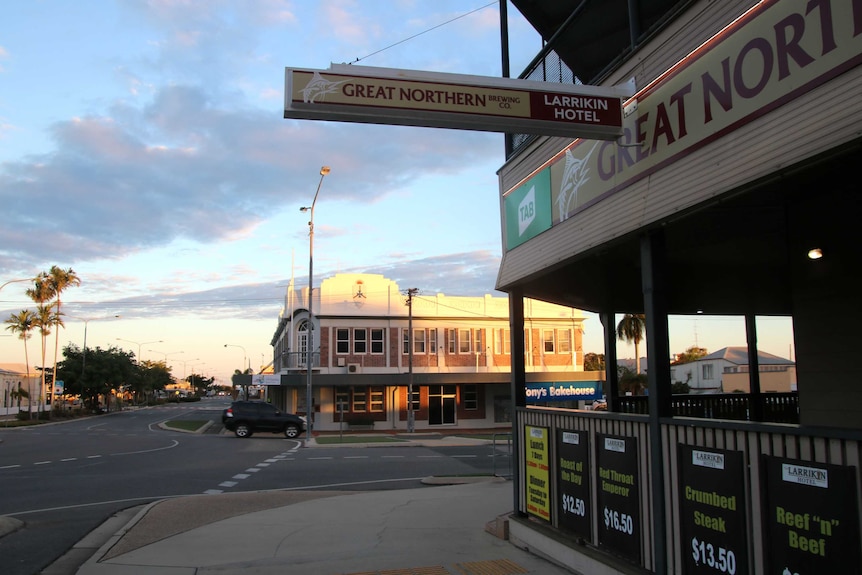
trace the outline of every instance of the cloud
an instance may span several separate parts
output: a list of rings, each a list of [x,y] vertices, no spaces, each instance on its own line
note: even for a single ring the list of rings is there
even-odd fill
[[[138,250],[166,245],[180,236],[206,243],[227,239],[256,227],[270,213],[304,200],[317,183],[317,165],[333,165],[328,192],[332,199],[360,199],[368,203],[427,174],[456,172],[499,153],[499,138],[488,134],[428,129],[288,121],[273,113],[252,107],[233,109],[217,107],[202,89],[191,86],[170,86],[158,90],[148,105],[138,108],[118,102],[104,115],[82,117],[55,123],[51,131],[56,147],[52,152],[5,163],[0,170],[0,197],[8,220],[16,223],[0,231],[2,246],[15,246],[15,251],[0,247],[0,268],[11,268],[21,261],[63,260],[72,263],[125,256]]]
[[[64,301],[64,312],[71,317],[85,317],[121,315],[123,319],[147,319],[160,318],[166,320],[176,316],[191,316],[203,319],[233,319],[275,321],[283,306],[289,277],[270,282],[246,283],[212,289],[183,292],[154,289],[148,296],[114,297],[108,286],[114,283],[124,283],[123,277],[89,277],[88,287],[97,287],[105,297],[98,303],[76,300],[74,290],[68,292]],[[340,273],[365,273],[380,274],[396,282],[402,290],[416,287],[421,294],[429,295],[441,293],[451,296],[466,296],[501,295],[488,288],[494,285],[499,264],[499,257],[487,251],[476,251],[407,260],[398,259],[386,264],[364,268],[342,269]],[[298,277],[295,285],[298,290],[308,284]],[[316,285],[331,274],[317,275]],[[240,274],[243,270],[233,270]]]

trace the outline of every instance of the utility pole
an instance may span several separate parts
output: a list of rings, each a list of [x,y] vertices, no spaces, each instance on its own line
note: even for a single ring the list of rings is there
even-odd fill
[[[410,288],[407,290],[408,322],[408,387],[407,402],[408,410],[407,429],[409,433],[413,433],[415,429],[415,414],[413,408],[413,332],[412,321],[413,317],[412,310],[412,303],[413,297],[420,291],[416,288]]]

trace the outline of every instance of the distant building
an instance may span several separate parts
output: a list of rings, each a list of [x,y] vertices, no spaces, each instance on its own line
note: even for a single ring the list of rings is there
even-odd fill
[[[690,386],[692,393],[712,393],[749,392],[749,359],[746,346],[724,347],[693,362],[671,366],[671,381],[686,383]],[[783,392],[796,391],[796,367],[794,362],[765,352],[758,352],[758,359],[761,391]]]
[[[31,367],[29,381],[27,377],[27,366],[22,363],[2,363],[0,367],[0,394],[2,394],[2,401],[0,401],[0,414],[18,413],[18,399],[13,397],[12,392],[20,388],[27,391],[29,398],[24,398],[19,401],[22,410],[32,409],[37,411],[38,407],[39,388],[41,380],[41,372]]]
[[[308,345],[312,346],[312,369],[315,430],[339,430],[347,424],[382,430],[406,429],[408,424],[408,391],[411,387],[415,429],[455,428],[511,428],[511,358],[508,297],[454,297],[416,292],[409,307],[407,294],[396,282],[376,274],[339,274],[323,281],[314,291],[312,326],[309,330],[308,291],[288,289],[283,310],[271,342],[273,349],[273,375],[257,376],[250,383],[266,385],[266,397],[280,408],[306,415]],[[604,374],[583,371],[582,331],[585,318],[580,310],[532,300],[525,301],[526,367],[529,393],[536,403],[573,406],[601,395],[600,382]]]

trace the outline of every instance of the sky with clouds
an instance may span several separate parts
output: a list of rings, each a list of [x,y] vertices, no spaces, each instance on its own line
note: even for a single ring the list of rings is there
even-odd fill
[[[308,218],[298,208],[310,204],[319,184],[322,188],[315,208],[314,283],[339,272],[379,273],[421,293],[466,296],[493,294],[501,252],[497,171],[505,160],[502,134],[283,119],[284,67],[324,69],[335,63],[500,77],[501,73],[499,2],[454,0],[115,0],[35,0],[6,3],[0,23],[0,200],[5,218],[0,230],[0,284],[57,266],[74,269],[83,283],[64,294],[66,323],[60,342],[82,345],[86,326],[88,347],[117,345],[151,360],[166,359],[178,377],[193,371],[224,379],[245,361],[255,368],[270,361],[272,336],[291,276],[302,286],[308,275]],[[513,6],[508,6],[511,74],[517,77],[541,47],[540,39]],[[674,352],[707,338],[724,318],[687,320]],[[3,317],[30,305],[19,282],[0,291],[0,313]],[[24,362],[20,340],[0,336],[0,363]],[[587,325],[585,350],[601,352],[601,326],[593,315]],[[770,352],[787,357],[791,339],[782,320],[781,333]],[[745,344],[743,328],[739,339],[717,341],[711,348]],[[319,172],[323,164],[332,168],[321,184]]]

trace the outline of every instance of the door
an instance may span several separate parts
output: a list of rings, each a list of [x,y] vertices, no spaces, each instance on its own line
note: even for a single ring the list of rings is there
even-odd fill
[[[453,385],[433,385],[428,387],[429,391],[428,400],[429,408],[429,425],[450,425],[455,424],[456,405],[457,393],[457,386]]]

